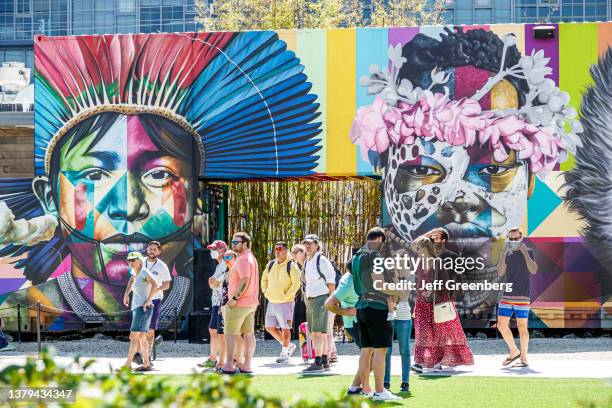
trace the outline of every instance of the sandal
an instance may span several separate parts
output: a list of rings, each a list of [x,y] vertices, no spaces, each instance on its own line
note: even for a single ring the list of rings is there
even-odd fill
[[[149,367],[142,365],[144,366],[140,366],[133,370],[133,371],[138,372],[146,372],[153,371],[153,367],[151,366],[147,366]]]
[[[514,356],[509,356],[502,362],[502,366],[507,366],[511,364],[513,362],[519,358],[520,358],[520,353]]]
[[[229,375],[233,375],[241,373],[239,367],[232,371],[227,371],[222,368],[218,371],[222,374]]]
[[[522,362],[516,363],[518,364],[513,365],[513,368],[523,368],[528,367],[528,363],[524,362],[520,361]]]
[[[328,360],[328,361],[330,364],[337,363],[338,361],[338,360],[337,356],[333,356],[335,357],[330,357]]]

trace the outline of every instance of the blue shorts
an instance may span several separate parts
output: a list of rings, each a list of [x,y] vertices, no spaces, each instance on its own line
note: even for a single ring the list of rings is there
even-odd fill
[[[153,312],[153,307],[148,307],[146,311],[140,306],[132,311],[132,321],[130,331],[133,332],[144,332],[146,333],[149,329]]]
[[[526,304],[519,304],[507,303],[503,301],[498,304],[498,316],[502,316],[511,318],[514,312],[515,318],[528,318],[529,316],[530,307],[528,303]]]
[[[218,330],[219,328],[220,310],[220,306],[212,306],[211,315],[209,324],[208,328],[214,330]]]
[[[149,328],[151,330],[157,330],[158,328],[158,324],[161,308],[161,299],[154,299],[152,301],[154,308],[153,306],[153,311]]]

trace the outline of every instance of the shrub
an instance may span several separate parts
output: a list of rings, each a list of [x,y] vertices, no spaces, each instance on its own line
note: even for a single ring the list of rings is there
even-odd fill
[[[322,399],[316,402],[301,400],[289,401],[263,396],[250,389],[250,378],[243,376],[223,376],[215,374],[196,374],[186,377],[182,382],[166,381],[164,377],[153,375],[137,375],[125,369],[115,373],[103,374],[95,374],[87,371],[95,360],[84,360],[77,355],[71,364],[65,367],[58,366],[54,360],[52,352],[45,347],[39,360],[29,357],[23,365],[11,365],[0,371],[0,386],[13,388],[22,387],[55,387],[74,390],[76,397],[76,403],[60,403],[59,406],[75,408],[86,407],[104,408],[111,407],[212,407],[303,408],[325,407],[360,408],[369,406],[366,400],[352,397],[341,397],[337,399]],[[29,405],[19,404],[14,406],[39,406],[36,402]]]

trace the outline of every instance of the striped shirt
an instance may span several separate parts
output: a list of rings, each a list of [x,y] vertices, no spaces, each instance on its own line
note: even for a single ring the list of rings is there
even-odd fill
[[[411,320],[411,308],[409,303],[408,300],[403,300],[398,303],[396,307],[396,315],[395,319],[398,320]]]

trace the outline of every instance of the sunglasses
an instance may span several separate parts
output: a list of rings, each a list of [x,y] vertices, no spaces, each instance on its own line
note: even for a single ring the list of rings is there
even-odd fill
[[[129,259],[128,262],[129,263],[135,262],[136,261],[140,259]]]
[[[277,246],[276,248],[275,246],[275,251],[282,251],[288,249],[282,246]]]
[[[232,240],[231,243],[233,245],[237,245],[244,242],[246,241],[238,240]]]
[[[517,237],[519,238],[514,237],[513,238],[509,238],[509,241],[515,241],[513,242],[520,241],[521,241],[522,237]]]
[[[223,259],[227,261],[228,261],[234,258],[234,256],[232,255],[227,255],[229,256],[224,256]]]

